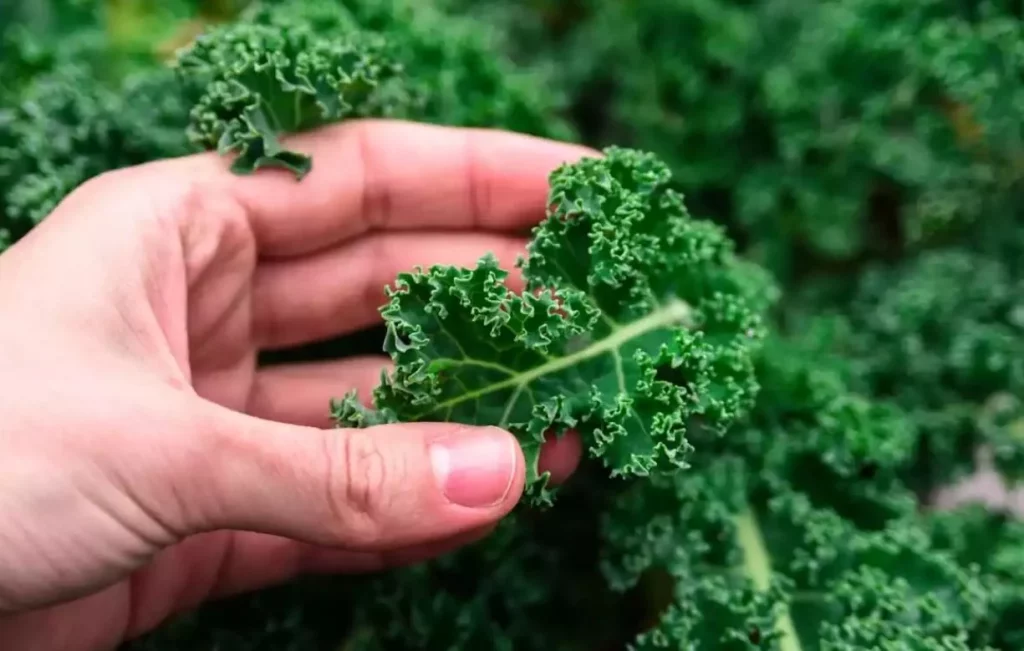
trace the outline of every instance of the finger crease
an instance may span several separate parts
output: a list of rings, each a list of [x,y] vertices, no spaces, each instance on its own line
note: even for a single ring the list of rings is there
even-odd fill
[[[335,466],[338,459],[333,447],[333,437],[325,435],[322,437],[323,455],[326,466],[324,475],[326,479],[324,484],[325,500],[332,523],[343,523],[345,511],[334,490],[336,470]],[[345,436],[343,444],[348,448],[348,437]],[[347,452],[342,455],[347,456]]]
[[[475,231],[482,227],[484,211],[489,201],[488,186],[484,179],[486,178],[480,171],[481,164],[479,158],[475,139],[468,132],[465,137],[465,149],[464,153],[465,167],[464,177],[467,182],[467,210],[470,220],[470,228]]]
[[[226,537],[222,553],[217,566],[217,570],[211,583],[208,588],[207,597],[213,597],[227,591],[226,588],[229,584],[229,580],[232,566],[234,562],[237,551],[237,542],[238,534],[232,533]]]
[[[379,182],[379,175],[375,171],[375,159],[368,129],[356,129],[356,135],[357,145],[356,149],[358,158],[357,167],[362,170],[363,181],[360,203],[360,218],[364,226],[364,231],[371,231],[386,230],[391,218],[393,209],[391,192],[388,186]]]
[[[127,582],[127,610],[124,629],[122,636],[125,640],[130,640],[141,632],[142,594],[142,587],[147,579],[146,574],[148,568],[144,567],[131,574]]]

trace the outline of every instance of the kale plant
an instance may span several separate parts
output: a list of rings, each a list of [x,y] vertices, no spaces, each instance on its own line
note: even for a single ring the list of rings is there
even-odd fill
[[[690,218],[679,195],[666,186],[671,174],[655,157],[628,150],[608,149],[606,158],[560,168],[552,174],[550,202],[557,207],[535,231],[523,266],[526,292],[513,295],[503,283],[506,274],[489,255],[474,269],[440,267],[401,276],[383,313],[388,335],[384,345],[397,367],[374,394],[376,411],[363,410],[354,394],[335,407],[339,425],[360,426],[399,421],[441,420],[504,427],[517,435],[527,455],[530,490],[541,480],[536,465],[545,434],[573,429],[582,435],[590,451],[615,477],[644,476],[689,468],[690,431],[722,435],[752,402],[757,389],[752,360],[763,332],[758,300],[752,296],[763,291],[718,226]]]
[[[527,288],[514,294],[492,255],[472,266],[411,269],[394,280],[375,332],[298,351],[266,351],[268,360],[385,352],[395,364],[371,396],[341,395],[327,406],[339,427],[429,419],[502,426],[517,435],[529,463],[525,500],[487,539],[428,563],[367,577],[312,577],[200,607],[125,645],[125,651],[513,650],[1019,651],[1024,643],[1024,526],[1010,508],[973,503],[938,506],[935,496],[979,470],[994,468],[1009,490],[1024,474],[1024,8],[1018,0],[666,0],[657,3],[604,0],[102,0],[0,0],[0,253],[30,231],[77,185],[110,169],[198,151],[220,151],[239,175],[282,166],[300,182],[318,161],[285,145],[287,135],[348,119],[391,116],[441,124],[505,129],[586,143],[604,152],[552,172],[547,215],[531,234],[521,268]],[[569,482],[554,489],[537,466],[541,441],[571,429],[581,435],[586,458]]]

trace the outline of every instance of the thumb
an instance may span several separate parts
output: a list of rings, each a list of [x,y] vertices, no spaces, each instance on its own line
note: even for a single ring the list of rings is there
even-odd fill
[[[324,430],[277,423],[214,407],[212,419],[211,473],[198,508],[201,529],[228,529],[258,531],[318,544],[361,550],[397,548],[437,540],[490,525],[512,510],[522,493],[525,475],[523,454],[514,436],[502,430],[441,423],[387,425],[373,428]]]

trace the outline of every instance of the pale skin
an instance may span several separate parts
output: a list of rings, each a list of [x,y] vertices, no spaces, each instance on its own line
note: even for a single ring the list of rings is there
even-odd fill
[[[407,424],[355,431],[336,429],[329,423],[328,401],[354,388],[367,397],[388,360],[380,356],[264,369],[256,365],[258,350],[301,344],[362,329],[378,321],[384,288],[399,272],[434,263],[470,265],[490,250],[512,274],[510,288],[521,286],[512,264],[525,250],[524,231],[544,217],[549,171],[593,151],[509,133],[368,121],[343,124],[293,138],[289,145],[314,156],[314,169],[301,183],[282,170],[263,170],[248,178],[232,175],[225,160],[212,154],[162,161],[105,174],[76,189],[45,221],[0,258],[0,637],[6,651],[88,651],[112,648],[201,603],[314,572],[370,572],[430,558],[481,538],[518,503],[525,483],[523,453],[508,432],[441,423]],[[563,482],[579,463],[580,441],[571,435],[546,445],[541,466]]]

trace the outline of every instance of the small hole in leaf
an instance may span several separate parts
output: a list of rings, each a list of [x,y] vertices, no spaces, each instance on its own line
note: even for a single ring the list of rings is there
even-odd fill
[[[656,380],[672,384],[678,386],[685,386],[689,384],[688,380],[680,369],[666,364],[657,368],[655,378]]]
[[[877,476],[879,469],[878,465],[873,462],[867,462],[861,466],[858,472],[858,476],[862,479],[867,480],[872,479]]]
[[[762,638],[760,629],[757,627],[753,627],[748,634],[748,638],[751,643],[755,645],[760,645]]]

